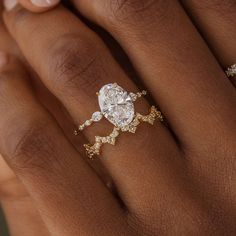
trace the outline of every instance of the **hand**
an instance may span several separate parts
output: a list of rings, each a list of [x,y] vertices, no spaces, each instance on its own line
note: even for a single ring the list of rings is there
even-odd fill
[[[56,122],[34,97],[21,73],[14,78],[2,80],[1,92],[4,96],[0,104],[1,109],[8,108],[0,119],[1,138],[0,145],[6,159],[20,178],[35,201],[48,228],[52,235],[117,235],[137,235],[140,231],[142,235],[190,235],[213,235],[232,234],[235,230],[235,147],[235,111],[236,98],[235,89],[187,17],[180,5],[176,2],[146,1],[151,4],[145,5],[126,1],[121,5],[114,4],[117,8],[109,9],[99,1],[90,2],[81,0],[76,3],[79,10],[104,27],[118,40],[129,56],[141,79],[167,118],[169,127],[157,123],[152,127],[142,125],[136,135],[123,135],[115,148],[108,146],[104,149],[101,160],[111,175],[118,192],[119,200],[111,193],[84,160],[82,149],[77,152],[61,131]],[[29,62],[51,92],[61,101],[75,121],[87,119],[97,107],[93,95],[103,85],[109,82],[117,82],[128,90],[136,90],[137,86],[116,63],[99,37],[62,6],[46,14],[34,15],[18,8],[5,14],[6,24]],[[228,53],[222,50],[221,58],[216,58],[225,66],[229,59]],[[100,132],[99,127],[95,132],[85,131],[84,135],[91,143],[96,132]],[[12,68],[16,69],[12,64],[3,69],[4,77],[8,77]],[[139,109],[145,110],[149,103],[144,100]],[[31,47],[25,42],[31,34]],[[108,130],[107,124],[103,124],[102,129]],[[217,44],[210,39],[209,45]],[[228,58],[226,62],[222,58]],[[13,108],[14,118],[11,112]]]

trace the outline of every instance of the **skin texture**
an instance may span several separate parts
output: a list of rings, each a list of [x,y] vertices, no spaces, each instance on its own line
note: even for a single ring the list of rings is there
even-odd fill
[[[0,201],[5,213],[10,231],[11,235],[16,236],[22,236],[20,235],[28,236],[35,235],[48,236],[49,233],[43,222],[38,212],[33,203],[31,198],[23,185],[15,175],[15,174],[9,167],[0,155]],[[1,19],[0,24],[0,50],[4,52],[7,57],[7,63],[13,60],[9,57],[9,53],[14,57],[19,55],[19,51],[12,39],[7,32]],[[15,69],[14,61],[12,67]],[[3,11],[1,6],[0,11]]]
[[[65,8],[60,6],[44,14],[33,14],[18,6],[12,10],[4,13],[4,20],[7,28],[15,40],[28,63],[24,65],[14,58],[0,71],[0,109],[6,111],[0,118],[0,148],[4,158],[17,176],[31,202],[31,208],[37,211],[34,219],[42,219],[50,235],[234,235],[236,231],[235,225],[236,215],[236,178],[235,163],[236,151],[235,147],[236,133],[236,93],[233,84],[226,77],[222,68],[235,61],[235,53],[229,54],[225,45],[233,42],[224,41],[222,46],[218,46],[223,38],[213,26],[211,19],[212,15],[204,16],[205,12],[195,7],[196,1],[188,1],[180,3],[176,1],[147,1],[79,0],[73,2],[75,6],[85,17],[101,26],[117,40],[129,58],[137,74],[136,80],[132,80],[116,60],[104,41],[82,21]],[[85,160],[82,146],[84,142],[93,141],[94,133],[104,134],[112,127],[106,122],[85,131],[79,141],[72,138],[70,134],[73,123],[85,121],[97,107],[95,94],[101,86],[109,82],[116,82],[129,91],[137,91],[141,83],[148,89],[155,104],[159,105],[169,123],[168,127],[157,122],[153,127],[143,124],[136,135],[123,134],[115,148],[110,146],[105,147],[97,168],[93,167]],[[143,113],[147,110],[149,101],[144,99],[136,107]],[[108,191],[106,178],[111,181],[116,191]],[[63,107],[71,118],[65,119],[65,113],[54,107]],[[38,79],[39,83],[31,82],[32,78]],[[197,24],[198,30],[193,24],[189,17]],[[53,98],[50,106],[48,97]],[[183,7],[188,10],[188,16]],[[23,58],[18,51],[18,57]],[[221,22],[226,22],[225,17]]]
[[[204,35],[205,39],[208,43],[209,47],[212,51],[221,65],[225,68],[235,63],[236,48],[233,46],[233,42],[236,37],[236,30],[234,26],[234,21],[235,15],[233,9],[235,9],[235,2],[230,0],[225,2],[214,0],[216,1],[201,1],[191,0],[189,1],[183,0],[182,3],[192,18],[194,23],[198,26],[199,31]],[[236,82],[235,78],[231,79],[236,87]]]

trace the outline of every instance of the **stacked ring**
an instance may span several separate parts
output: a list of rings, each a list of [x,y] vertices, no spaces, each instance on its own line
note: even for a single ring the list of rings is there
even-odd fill
[[[121,132],[127,132],[136,133],[137,127],[141,122],[145,122],[153,125],[155,120],[163,121],[163,117],[161,112],[157,110],[156,106],[152,106],[148,115],[142,115],[139,113],[135,112],[134,103],[137,99],[148,94],[144,89],[142,92],[134,93],[130,92],[130,93],[126,91],[116,83],[111,83],[103,86],[97,94],[100,111],[94,112],[91,118],[87,120],[82,124],[78,126],[78,130],[75,130],[74,133],[76,136],[81,131],[88,127],[94,123],[100,121],[104,117],[111,123],[114,125],[113,131],[109,135],[105,137],[95,136],[95,144],[85,144],[84,146],[86,150],[87,156],[92,160],[96,155],[100,155],[101,147],[107,143],[115,146],[117,136],[118,137]]]

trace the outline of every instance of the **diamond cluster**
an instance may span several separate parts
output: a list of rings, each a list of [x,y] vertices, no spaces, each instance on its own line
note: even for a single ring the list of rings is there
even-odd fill
[[[91,119],[87,120],[79,126],[79,131],[75,131],[74,135],[78,135],[78,132],[89,126],[94,122],[98,122],[104,117],[110,122],[114,125],[113,131],[107,136],[103,137],[99,136],[95,136],[95,144],[88,144],[84,145],[88,156],[91,160],[96,155],[100,155],[101,148],[104,144],[109,143],[107,144],[115,145],[117,137],[119,136],[121,132],[126,132],[135,133],[139,124],[142,122],[145,122],[153,125],[155,120],[163,121],[163,117],[160,111],[159,111],[152,105],[151,110],[148,115],[142,115],[138,113],[135,113],[134,102],[139,98],[146,95],[147,92],[143,90],[143,91],[135,93],[129,93],[121,87],[115,83],[111,84],[104,85],[97,94],[99,106],[101,111],[97,111],[92,114]]]
[[[137,129],[137,127],[141,122],[145,122],[150,124],[153,125],[156,119],[162,122],[163,122],[163,117],[160,111],[157,110],[155,106],[152,106],[151,109],[150,113],[147,115],[142,115],[138,113],[137,112],[132,122],[128,125],[121,128],[115,126],[111,134],[105,137],[96,136],[95,138],[95,142],[93,145],[89,144],[84,145],[85,148],[88,156],[92,160],[96,155],[100,155],[101,148],[104,144],[109,143],[107,144],[115,145],[116,141],[116,139],[119,135],[121,130],[123,132],[128,132],[135,133]]]
[[[91,125],[95,122],[98,122],[104,117],[110,122],[117,127],[122,128],[126,126],[131,123],[134,117],[135,112],[134,111],[134,102],[139,98],[146,95],[147,92],[143,90],[142,92],[133,93],[129,93],[115,83],[111,84],[108,84],[102,87],[98,93],[98,100],[101,111],[97,111],[92,114],[91,118],[87,120],[82,124],[78,126],[78,130],[75,130],[73,134],[78,135],[80,130],[81,131],[87,127]]]
[[[226,70],[226,73],[228,77],[232,77],[236,75],[236,64],[233,65]]]

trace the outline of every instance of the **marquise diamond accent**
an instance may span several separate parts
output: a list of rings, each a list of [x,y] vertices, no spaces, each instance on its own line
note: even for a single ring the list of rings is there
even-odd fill
[[[101,112],[97,111],[98,112],[94,112],[92,116],[92,120],[95,122],[97,122],[101,120],[103,116],[103,114]]]

